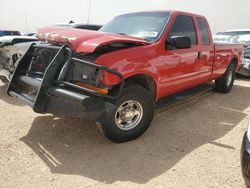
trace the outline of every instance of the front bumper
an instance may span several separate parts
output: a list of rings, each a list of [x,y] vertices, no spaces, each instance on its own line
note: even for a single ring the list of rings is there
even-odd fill
[[[120,73],[111,69],[80,59],[73,57],[73,52],[65,46],[61,47],[44,45],[32,45],[31,47],[19,63],[15,71],[7,92],[10,96],[16,97],[23,101],[33,108],[34,111],[38,113],[49,113],[62,116],[77,117],[82,117],[86,119],[101,121],[105,121],[105,114],[114,108],[114,105],[105,99],[115,99],[120,97],[124,83],[124,78]],[[66,78],[70,68],[71,64],[73,61],[84,64],[84,65],[97,68],[99,70],[105,71],[120,77],[121,82],[117,87],[117,91],[114,95],[108,94],[100,94],[90,89],[85,88],[70,82]],[[31,66],[33,55],[37,49],[45,49],[54,50],[56,55],[53,58],[46,69],[43,75],[39,77],[33,74],[29,69]]]
[[[241,168],[243,177],[245,181],[246,185],[250,187],[250,147],[249,134],[250,136],[249,131],[249,127],[248,130],[245,134],[243,138],[241,149]]]

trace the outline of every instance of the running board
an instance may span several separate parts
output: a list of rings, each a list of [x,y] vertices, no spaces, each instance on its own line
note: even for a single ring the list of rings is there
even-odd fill
[[[156,109],[160,109],[170,105],[184,101],[190,98],[193,98],[201,95],[202,94],[212,90],[213,88],[213,86],[211,85],[203,85],[198,87],[190,89],[186,91],[176,94],[160,99],[156,104]]]

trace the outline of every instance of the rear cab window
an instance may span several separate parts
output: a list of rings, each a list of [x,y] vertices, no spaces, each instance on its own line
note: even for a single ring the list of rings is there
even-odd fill
[[[197,18],[200,34],[201,34],[202,44],[205,45],[210,45],[209,32],[209,30],[205,19],[200,17]]]
[[[195,28],[195,24],[193,18],[190,16],[182,15],[178,15],[175,20],[169,33],[168,32],[167,41],[169,41],[172,37],[179,36],[186,36],[190,38],[191,40],[192,46],[198,44],[197,37],[196,29]]]

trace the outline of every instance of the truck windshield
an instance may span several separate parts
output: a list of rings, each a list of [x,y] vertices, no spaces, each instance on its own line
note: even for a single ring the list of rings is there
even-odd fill
[[[101,28],[99,31],[103,32],[112,33],[131,36],[138,37],[145,39],[146,41],[153,42],[157,40],[160,36],[162,32],[170,17],[170,13],[168,12],[144,12],[140,13],[135,13],[127,14],[116,17],[110,22]]]

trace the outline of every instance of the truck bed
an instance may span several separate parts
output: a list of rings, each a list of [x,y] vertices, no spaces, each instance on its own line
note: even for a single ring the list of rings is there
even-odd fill
[[[216,79],[220,77],[225,71],[228,65],[228,61],[229,62],[233,59],[234,59],[238,62],[237,67],[237,71],[239,70],[241,66],[244,48],[244,46],[239,44],[219,44],[215,43],[214,46],[214,63],[213,70],[212,79]]]

